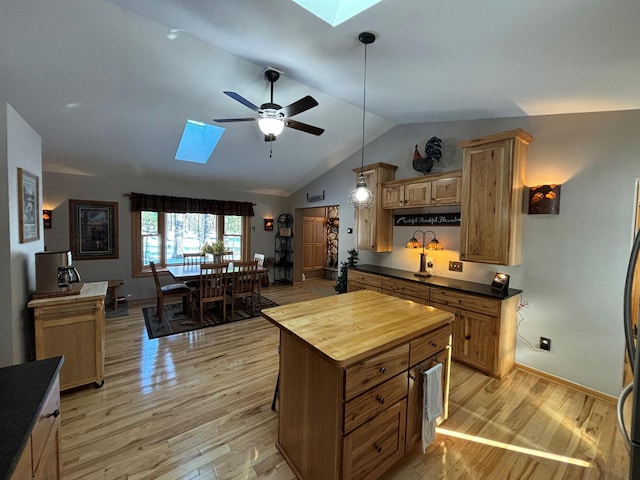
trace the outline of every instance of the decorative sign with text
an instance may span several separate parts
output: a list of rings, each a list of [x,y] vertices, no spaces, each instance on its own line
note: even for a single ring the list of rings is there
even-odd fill
[[[428,214],[394,215],[394,226],[460,226],[461,217],[461,213],[430,213]]]

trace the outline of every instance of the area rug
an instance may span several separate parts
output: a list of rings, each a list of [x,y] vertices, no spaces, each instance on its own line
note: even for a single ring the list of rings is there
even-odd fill
[[[220,306],[210,306],[206,309],[203,322],[200,323],[198,311],[194,312],[195,318],[191,318],[183,309],[182,303],[163,305],[162,319],[158,321],[156,314],[156,306],[142,308],[149,339],[157,338],[199,329],[206,328],[259,316],[262,309],[277,306],[278,304],[262,296],[254,294],[254,313],[252,317],[250,307],[246,310],[240,306],[236,306],[233,318],[231,318],[231,307],[227,304],[227,319],[223,318]]]

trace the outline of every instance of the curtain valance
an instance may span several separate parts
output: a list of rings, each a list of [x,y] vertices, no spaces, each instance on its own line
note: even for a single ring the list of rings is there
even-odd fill
[[[130,197],[131,211],[150,211],[170,213],[201,213],[223,215],[254,216],[253,203],[247,202],[226,201],[205,199],[198,199],[160,195],[150,195],[131,192]]]

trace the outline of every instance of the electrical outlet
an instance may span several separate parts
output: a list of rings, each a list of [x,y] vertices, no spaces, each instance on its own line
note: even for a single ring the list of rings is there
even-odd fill
[[[550,351],[551,347],[551,339],[543,337],[540,337],[540,349],[548,351]]]
[[[451,271],[458,272],[462,272],[463,270],[463,262],[449,261],[449,270]]]

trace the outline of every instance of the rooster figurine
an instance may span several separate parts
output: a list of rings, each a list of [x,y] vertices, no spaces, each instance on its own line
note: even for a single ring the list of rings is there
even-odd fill
[[[429,173],[433,167],[434,161],[439,161],[441,157],[441,151],[442,143],[440,139],[434,136],[428,140],[425,146],[425,157],[421,156],[418,150],[418,145],[415,145],[415,147],[412,164],[414,169],[415,170],[425,175]]]

